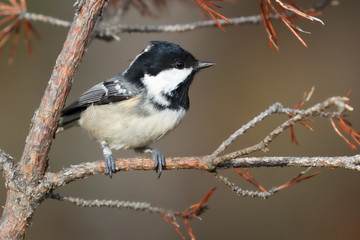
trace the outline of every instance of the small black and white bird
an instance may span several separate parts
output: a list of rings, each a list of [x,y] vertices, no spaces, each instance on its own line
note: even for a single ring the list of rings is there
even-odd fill
[[[201,69],[213,66],[212,62],[198,61],[193,55],[176,44],[164,41],[152,41],[135,59],[126,71],[94,86],[84,93],[75,101],[63,110],[59,122],[58,132],[75,125],[79,125],[101,144],[103,152],[106,170],[106,174],[111,176],[116,172],[114,160],[111,149],[133,149],[140,152],[151,152],[155,163],[155,168],[160,174],[165,165],[165,157],[158,149],[148,147],[152,143],[158,140],[171,130],[175,128],[183,118],[189,108],[189,101],[188,92],[195,74]]]

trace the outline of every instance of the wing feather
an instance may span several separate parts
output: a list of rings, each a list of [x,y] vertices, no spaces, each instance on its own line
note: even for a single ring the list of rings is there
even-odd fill
[[[121,74],[119,74],[101,83],[97,84],[84,93],[76,100],[67,107],[63,109],[62,114],[59,125],[63,126],[68,124],[79,119],[81,112],[85,110],[88,106],[93,105],[100,105],[107,104],[113,102],[118,102],[138,95],[139,91],[130,83],[124,80]]]

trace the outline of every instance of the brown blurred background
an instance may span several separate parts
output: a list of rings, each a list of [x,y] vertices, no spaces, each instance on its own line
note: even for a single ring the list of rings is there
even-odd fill
[[[270,52],[263,24],[229,27],[224,34],[219,28],[198,30],[193,32],[173,34],[122,34],[120,42],[93,41],[78,70],[68,102],[96,83],[106,79],[126,69],[132,59],[152,40],[166,40],[176,42],[202,60],[215,61],[217,65],[200,73],[193,84],[190,93],[191,107],[187,116],[176,130],[154,145],[162,150],[166,156],[188,156],[209,154],[231,133],[275,102],[280,102],[287,106],[292,106],[300,100],[304,92],[316,87],[310,106],[331,96],[344,95],[352,88],[351,104],[356,109],[348,118],[353,124],[355,129],[360,130],[360,83],[360,42],[359,13],[360,1],[341,1],[339,6],[326,8],[321,16],[326,26],[298,19],[299,26],[313,34],[302,35],[310,47],[304,48],[281,22],[275,22],[279,40],[280,51]],[[155,172],[134,171],[118,173],[111,179],[101,175],[72,183],[55,191],[62,194],[89,199],[115,199],[133,201],[146,201],[156,206],[179,210],[199,201],[213,186],[218,187],[208,203],[209,209],[200,220],[190,222],[197,239],[360,239],[360,173],[336,169],[320,169],[320,175],[284,191],[267,200],[238,197],[209,173],[200,171],[165,171],[158,181]],[[39,103],[68,30],[37,22],[33,24],[43,37],[41,41],[33,41],[34,57],[27,57],[25,44],[19,45],[13,65],[7,63],[9,45],[4,51],[0,59],[1,84],[0,91],[0,147],[18,160],[21,156],[31,119]],[[158,215],[127,210],[87,208],[82,208],[53,200],[45,200],[37,210],[33,218],[33,223],[25,236],[29,239],[180,239],[175,230]],[[288,131],[271,144],[268,156],[332,156],[357,154],[360,150],[352,151],[332,129],[328,120],[317,119],[311,125],[316,131],[310,132],[298,124],[295,128],[300,146],[291,143]],[[102,159],[101,147],[78,128],[74,128],[57,136],[50,153],[50,171],[57,171],[72,164]],[[145,18],[132,9],[123,19],[123,23],[142,24],[184,23],[201,20],[198,7],[169,0],[168,10],[160,11],[158,19]],[[69,20],[73,18],[73,1],[39,1],[28,1],[29,11]],[[303,169],[277,168],[252,169],[258,181],[268,188],[286,182]],[[256,143],[287,117],[274,116],[237,140],[229,150],[238,149]],[[243,16],[259,14],[258,1],[239,0],[234,4],[225,3],[221,13],[228,17]],[[221,172],[246,189],[254,189],[234,174],[233,169]],[[4,182],[0,179],[0,204],[4,205],[5,195]],[[114,155],[123,157],[134,156],[133,151],[118,151]],[[297,1],[298,5],[307,6],[317,1]]]

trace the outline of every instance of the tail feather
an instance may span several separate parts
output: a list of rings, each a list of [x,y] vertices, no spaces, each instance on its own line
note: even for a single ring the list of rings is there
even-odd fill
[[[62,115],[59,120],[58,128],[57,133],[69,128],[75,125],[77,125],[77,120],[79,120],[81,115],[81,112],[77,112],[69,114],[65,115]]]

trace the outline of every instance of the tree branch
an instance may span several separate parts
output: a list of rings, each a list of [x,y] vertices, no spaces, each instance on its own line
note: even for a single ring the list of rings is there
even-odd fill
[[[210,171],[217,169],[239,168],[268,167],[316,167],[337,168],[341,168],[360,172],[360,155],[348,156],[324,157],[288,157],[284,156],[262,157],[249,157],[235,158],[224,162],[220,157],[212,158],[208,155],[204,156],[166,158],[166,170],[171,170],[190,169]],[[101,173],[105,174],[105,169],[103,161],[99,160],[100,161],[90,162],[74,165],[55,173],[49,172],[45,174],[46,184],[52,188],[55,189],[77,179],[82,179],[97,174]],[[120,158],[115,160],[117,171],[144,170],[154,170],[153,159],[149,158],[132,158],[122,159]]]
[[[273,187],[269,190],[265,190],[252,176],[248,171],[246,176],[239,170],[235,171],[241,175],[244,179],[248,181],[260,190],[260,191],[245,190],[238,186],[234,183],[230,182],[227,178],[215,172],[214,173],[215,178],[228,187],[239,196],[246,197],[251,196],[249,197],[266,199],[272,196],[280,191],[290,187],[301,182],[310,179],[320,173],[316,172],[312,174],[305,176],[311,168],[309,166],[306,170],[302,171],[290,180],[287,182],[279,186]]]
[[[179,225],[176,220],[175,216],[181,217],[184,221],[187,231],[190,236],[194,236],[191,229],[189,221],[195,218],[199,219],[201,214],[207,209],[206,203],[216,189],[215,187],[209,191],[201,201],[197,203],[191,205],[182,212],[170,210],[152,206],[148,203],[144,202],[135,202],[112,200],[87,200],[79,198],[75,198],[70,196],[63,196],[59,194],[48,193],[46,197],[74,204],[81,207],[105,207],[121,209],[130,209],[138,211],[147,211],[147,212],[160,214],[167,223],[172,225],[178,234],[184,239],[185,239],[179,228]],[[195,240],[195,237],[191,238]]]
[[[206,20],[202,21],[198,21],[184,24],[162,25],[138,25],[120,24],[116,24],[102,23],[96,28],[94,32],[97,36],[102,37],[111,37],[118,34],[123,33],[164,33],[185,32],[194,30],[202,28],[217,27],[217,23],[211,20]],[[23,15],[24,19],[31,21],[38,21],[49,24],[62,27],[70,27],[72,22],[64,20],[41,14],[31,13],[28,12]],[[224,26],[233,26],[247,24],[257,24],[262,22],[262,18],[261,15],[254,15],[252,16],[229,18],[229,20],[233,23],[231,24],[223,20],[219,20],[219,23]],[[273,19],[279,19],[274,13],[271,17]]]
[[[36,112],[32,120],[30,132],[27,138],[25,148],[19,164],[21,173],[32,173],[28,181],[36,181],[38,177],[41,177],[46,169],[47,161],[46,157],[50,149],[51,143],[57,127],[57,122],[71,87],[73,77],[81,60],[88,42],[90,33],[95,25],[95,20],[91,18],[87,16],[95,16],[102,10],[101,1],[96,1],[99,3],[92,3],[84,6],[80,16],[75,18],[64,45],[63,50],[58,57],[48,85],[40,104],[39,108]],[[84,17],[84,11],[89,15]]]
[[[273,188],[267,191],[255,191],[243,189],[231,182],[225,177],[221,175],[219,175],[216,171],[214,174],[215,178],[228,187],[239,196],[248,197],[259,198],[266,199],[272,196],[277,192],[276,188]]]
[[[351,111],[354,109],[347,104],[348,98],[344,97],[331,97],[323,102],[315,105],[305,110],[293,109],[289,108],[285,108],[279,103],[275,103],[262,113],[257,116],[252,120],[243,126],[235,132],[216,149],[211,155],[213,157],[217,156],[223,151],[239,136],[244,134],[248,130],[253,127],[258,123],[262,121],[267,117],[271,115],[276,113],[283,114],[291,114],[294,116],[282,124],[273,130],[264,140],[259,143],[255,145],[226,155],[218,158],[221,162],[241,156],[247,155],[254,152],[261,150],[266,150],[267,146],[271,143],[271,141],[284,131],[286,129],[305,118],[311,116],[319,116],[327,118],[339,118],[344,111],[347,110]],[[334,105],[338,107],[338,112],[325,112],[325,110]]]
[[[116,24],[118,25],[110,24],[100,24],[98,28],[95,31],[99,37],[106,37],[117,36],[122,33],[165,33],[184,32],[191,31],[203,28],[218,27],[218,25],[215,21],[211,20],[205,21],[198,21],[190,23],[185,24],[163,25],[136,25]],[[234,26],[249,24],[257,24],[262,23],[263,19],[261,15],[254,15],[252,16],[245,16],[232,18],[228,18],[229,22],[222,19],[218,19],[218,21],[223,27]],[[319,11],[329,6],[332,0],[324,0],[307,8],[305,11],[312,11],[314,12]],[[275,14],[270,14],[270,19],[274,20],[279,18],[279,16]],[[289,13],[290,17],[293,13]]]
[[[11,178],[14,176],[14,172],[15,168],[13,161],[12,162],[13,158],[9,155],[7,154],[2,150],[0,148],[0,172],[3,171],[3,173],[5,180],[13,179]]]
[[[59,194],[49,193],[48,195],[47,193],[47,198],[55,199],[61,201],[68,202],[80,207],[104,207],[122,209],[129,209],[137,211],[147,211],[153,213],[167,212],[165,209],[157,207],[151,206],[151,204],[146,202],[121,201],[117,200],[97,200],[99,199],[92,200],[88,200],[80,198],[77,198],[69,196],[64,196]]]
[[[37,21],[49,24],[56,26],[70,28],[72,24],[72,22],[64,20],[41,14],[26,12],[25,14],[24,12],[23,18],[30,21]]]
[[[225,168],[241,168],[248,167],[246,168],[255,167],[312,167],[341,168],[360,172],[360,155],[359,154],[352,156],[346,156],[324,157],[288,157],[284,156],[264,157],[247,157],[232,159],[223,163],[219,164],[218,167]]]
[[[77,179],[81,179],[86,178],[93,175],[101,173],[105,173],[105,168],[103,159],[95,162],[89,162],[73,165],[60,171],[55,173],[51,172],[47,172],[44,177],[46,180],[46,186],[55,189]],[[185,169],[194,169],[211,171],[214,168],[211,163],[211,159],[207,156],[202,156],[198,157],[182,157],[166,158],[166,170]],[[119,171],[142,170],[154,170],[154,164],[153,159],[149,158],[132,158],[122,159],[120,158],[115,160],[116,170]]]
[[[48,154],[57,125],[58,119],[71,86],[73,77],[84,53],[85,49],[91,38],[91,33],[106,1],[102,0],[92,1],[84,0],[72,23],[47,16],[23,12],[19,16],[29,20],[40,21],[64,27],[71,27],[62,51],[57,60],[52,74],[38,110],[34,114],[31,127],[21,159],[17,165],[12,162],[12,158],[0,149],[0,168],[6,181],[7,193],[6,203],[0,221],[0,239],[20,239],[24,238],[25,231],[30,224],[33,213],[45,197],[49,197],[74,203],[80,206],[101,206],[121,208],[128,208],[159,213],[171,223],[176,223],[171,216],[175,214],[184,217],[186,226],[189,214],[167,211],[144,203],[98,200],[88,200],[49,194],[53,190],[75,180],[106,172],[103,161],[92,162],[75,165],[55,173],[46,172],[48,163]],[[269,144],[286,129],[310,116],[316,116],[331,119],[341,119],[345,110],[352,110],[346,97],[334,97],[305,110],[285,108],[279,103],[275,104],[235,132],[226,140],[210,155],[196,157],[166,158],[166,170],[181,169],[196,169],[214,172],[217,169],[255,167],[317,167],[342,168],[360,172],[360,155],[337,157],[243,157],[259,150],[266,151]],[[217,27],[216,21],[200,21],[192,23],[179,25],[141,26],[100,24],[93,34],[112,40],[117,38],[117,34],[128,32],[180,32],[189,31],[205,27]],[[277,127],[258,144],[223,156],[219,156],[238,136],[242,135],[248,130],[274,113],[287,114],[290,118]],[[133,158],[129,159],[116,159],[116,171],[141,170],[153,170],[153,160],[145,158]],[[222,176],[215,174],[216,178],[238,194],[252,196],[256,195],[254,191],[242,190]],[[246,17],[232,18],[233,25],[237,25],[249,23],[261,23],[261,15]],[[257,193],[257,196],[266,198],[280,189],[276,188],[263,193]],[[318,10],[328,5],[332,1],[326,0],[312,9]],[[326,110],[331,106],[337,106],[338,111],[332,112]],[[229,24],[225,21],[219,20],[224,26]],[[275,14],[269,18],[279,18]],[[203,205],[203,200],[199,205],[199,210]],[[192,234],[189,226],[188,233]],[[207,196],[211,196],[212,190]]]
[[[12,181],[8,182],[8,189],[6,203],[0,221],[0,239],[20,239],[24,238],[25,231],[30,224],[31,218],[36,208],[44,198],[46,191],[38,187],[46,170],[48,163],[47,157],[56,128],[58,119],[71,86],[73,77],[83,55],[89,39],[90,34],[95,25],[97,19],[101,12],[106,0],[89,1],[88,0],[75,17],[70,29],[62,50],[56,62],[53,72],[38,109],[33,117],[30,131],[26,141],[24,152],[16,170],[16,181]]]
[[[95,36],[108,40],[119,40],[119,34],[124,33],[165,33],[184,32],[191,31],[203,28],[218,27],[217,23],[212,20],[206,20],[204,21],[198,21],[190,23],[183,24],[163,25],[137,25],[121,24],[105,23],[101,23],[95,28],[94,32]],[[33,21],[38,21],[51,24],[57,26],[66,27],[70,27],[71,22],[40,14],[26,12],[22,17],[28,20]],[[222,19],[218,20],[221,25],[225,27],[231,26],[235,26],[247,24],[260,24],[263,20],[261,15],[254,15],[252,16],[247,16],[231,18],[227,18],[232,22],[230,23]],[[329,6],[332,0],[324,0],[316,4],[307,8],[307,10],[315,11],[319,11]],[[279,16],[275,14],[271,14],[270,17],[271,20],[279,19]]]
[[[346,110],[354,110],[348,103],[349,99],[346,97],[331,97],[322,102],[315,105],[304,110],[285,108],[279,103],[274,104],[262,113],[236,131],[215,150],[213,154],[204,156],[192,157],[166,158],[166,169],[196,169],[210,171],[220,168],[243,167],[260,167],[264,166],[269,167],[282,167],[286,166],[307,167],[311,166],[318,167],[343,168],[359,171],[358,155],[351,157],[317,157],[313,158],[303,157],[266,157],[244,158],[245,155],[261,150],[266,151],[269,144],[286,129],[298,122],[310,116],[315,117],[315,116],[329,119],[340,118]],[[292,117],[276,128],[260,142],[254,145],[222,156],[217,156],[222,152],[239,136],[243,134],[248,130],[274,113],[291,115]],[[50,188],[54,189],[77,179],[83,178],[100,173],[104,173],[105,169],[103,161],[99,161],[74,165],[56,173],[49,172],[45,174],[46,184]],[[116,171],[141,170],[153,170],[153,160],[145,158],[132,158],[130,159],[116,159]],[[332,106],[337,106],[337,111],[331,112],[326,110]]]

